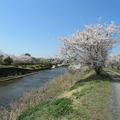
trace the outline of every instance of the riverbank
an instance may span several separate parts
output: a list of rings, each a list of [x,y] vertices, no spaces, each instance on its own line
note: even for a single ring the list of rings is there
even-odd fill
[[[61,76],[55,80],[52,81],[41,88],[35,91],[33,91],[22,98],[19,104],[15,103],[11,105],[11,110],[10,112],[2,111],[1,115],[2,114],[7,114],[6,119],[10,114],[10,120],[15,120],[19,118],[19,120],[37,120],[35,119],[44,120],[42,119],[47,120],[47,119],[54,120],[60,120],[64,119],[75,120],[97,120],[95,119],[104,120],[110,120],[109,117],[110,117],[109,110],[109,100],[111,89],[109,77],[105,73],[103,76],[99,77],[95,76],[95,73],[92,71],[87,71],[83,73],[76,73],[74,74],[68,73],[63,76]]]
[[[38,72],[34,72],[23,75],[12,76],[6,77],[1,77],[0,79],[0,83],[5,82],[6,82],[19,79],[20,78],[22,78],[30,75],[35,74],[40,71],[36,71]]]
[[[25,77],[26,76],[28,76],[36,73],[42,70],[51,69],[51,67],[45,67],[37,69],[26,69],[14,67],[3,67],[5,68],[0,68],[0,77],[1,75],[0,79],[0,83],[3,82],[7,82],[13,80],[14,80]]]
[[[34,74],[29,75],[22,78],[20,78],[18,79],[5,82],[1,82],[0,85],[0,106],[7,107],[9,107],[10,104],[16,102],[14,101],[19,101],[19,99],[23,96],[27,94],[25,93],[31,92],[31,91],[39,88],[46,84],[46,83],[51,81],[57,77],[64,74],[65,70],[65,68],[54,68],[56,69],[52,69],[42,70]]]

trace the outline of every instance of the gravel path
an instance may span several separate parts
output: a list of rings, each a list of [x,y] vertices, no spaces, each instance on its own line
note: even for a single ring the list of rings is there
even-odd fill
[[[109,74],[112,80],[112,104],[111,108],[112,106],[113,120],[120,120],[120,78],[119,78],[116,76],[111,72],[109,72]]]

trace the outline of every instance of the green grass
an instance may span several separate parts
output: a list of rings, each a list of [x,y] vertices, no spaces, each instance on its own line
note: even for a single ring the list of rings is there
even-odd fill
[[[36,118],[39,118],[42,120],[43,118],[44,115],[44,119],[47,119],[51,117],[52,118],[57,118],[62,116],[67,115],[73,111],[72,104],[72,103],[71,99],[67,98],[60,98],[62,99],[58,99],[51,101],[46,102],[39,105],[34,108],[32,108],[25,112],[20,116],[18,120],[36,120]],[[40,118],[40,116],[42,117],[42,118]],[[27,117],[28,116],[30,117]]]
[[[120,77],[120,69],[114,68],[105,68],[103,69],[107,72],[111,72],[117,76]]]
[[[109,120],[110,114],[109,110],[110,95],[111,89],[109,77],[108,78],[107,74],[103,74],[102,76],[96,76],[93,71],[89,72],[83,74],[80,80],[79,80],[75,83],[71,84],[73,85],[67,89],[55,98],[52,99],[45,102],[39,103],[39,105],[32,107],[31,107],[23,112],[22,113],[18,118],[18,120]],[[59,97],[63,95],[65,97]],[[72,92],[74,93],[70,94],[68,94]]]
[[[107,107],[109,99],[110,89],[110,83],[108,78],[102,77],[97,77],[99,78],[95,78],[95,80],[85,83],[85,87],[79,92],[77,92],[73,94],[77,100],[80,104],[77,104],[77,106],[78,112],[80,116],[78,116],[80,120],[82,120],[81,118],[85,119],[86,120],[97,120],[95,119],[103,120],[107,120],[107,116],[103,113],[107,110],[105,110]]]

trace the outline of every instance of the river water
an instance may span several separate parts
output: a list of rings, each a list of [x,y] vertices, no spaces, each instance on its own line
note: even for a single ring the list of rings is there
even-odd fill
[[[0,106],[7,106],[12,102],[19,99],[22,96],[27,92],[31,91],[33,89],[38,88],[45,84],[47,82],[59,76],[64,74],[65,70],[65,68],[54,68],[56,69],[44,70],[26,77],[15,80],[5,83],[0,83]]]

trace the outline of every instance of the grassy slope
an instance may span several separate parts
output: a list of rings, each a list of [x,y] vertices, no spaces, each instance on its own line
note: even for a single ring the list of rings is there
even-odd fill
[[[71,87],[66,86],[66,88],[59,94],[54,98],[50,100],[46,100],[41,102],[36,106],[31,107],[23,112],[19,117],[18,119],[21,120],[109,120],[109,114],[108,110],[110,91],[110,82],[108,77],[106,76],[108,75],[104,75],[100,77],[95,76],[94,72],[92,70],[91,72],[85,73],[81,78],[81,80],[80,80],[75,83],[71,83]],[[59,88],[61,85],[62,84],[59,84]]]
[[[120,77],[120,69],[112,68],[104,68],[105,71],[111,72],[117,76]]]
[[[74,74],[67,73],[63,76],[61,76],[57,78],[56,79],[51,81],[46,84],[41,88],[35,90],[31,90],[31,92],[26,94],[26,95],[23,96],[19,102],[15,102],[11,104],[10,110],[4,109],[5,108],[0,108],[0,120],[16,120],[21,113],[23,111],[24,111],[29,108],[33,106],[35,106],[43,102],[44,100],[44,102],[49,100],[54,99],[68,89],[77,81],[78,81],[81,75],[83,76],[81,72],[81,74],[76,74],[78,73]]]

